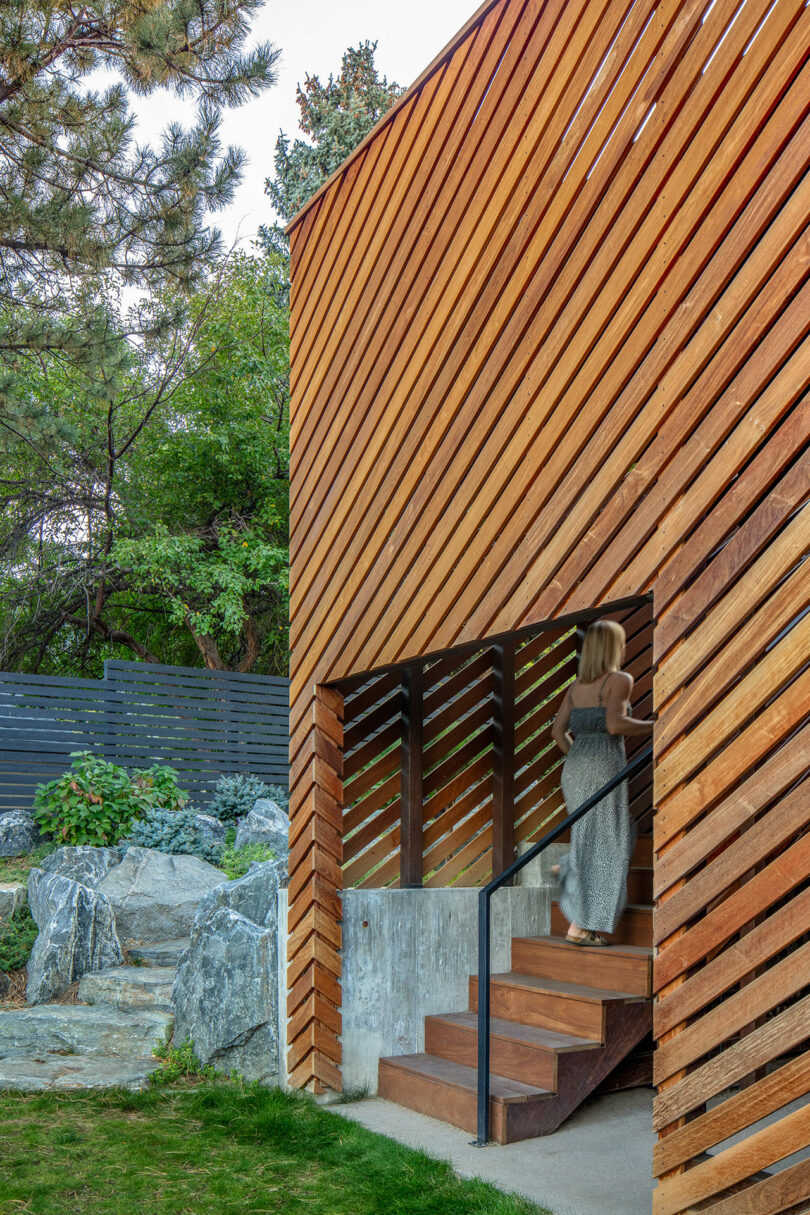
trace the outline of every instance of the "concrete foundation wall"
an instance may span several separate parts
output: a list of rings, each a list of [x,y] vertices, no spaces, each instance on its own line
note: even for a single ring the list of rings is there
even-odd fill
[[[551,866],[556,863],[568,852],[570,845],[566,842],[549,844],[539,855],[525,865],[516,875],[514,881],[516,886],[540,886],[555,887],[556,883],[550,871]],[[517,850],[517,856],[521,857],[534,846],[532,842],[525,842],[518,845]]]
[[[343,1078],[345,1091],[362,1088],[377,1092],[377,1060],[383,1056],[413,1053],[424,1050],[424,1016],[431,1014],[468,1009],[468,977],[477,970],[477,888],[393,890],[343,890],[343,1003],[342,1012]],[[536,885],[502,889],[492,897],[492,971],[497,972],[510,969],[510,943],[513,936],[548,934],[550,925],[550,888]]]

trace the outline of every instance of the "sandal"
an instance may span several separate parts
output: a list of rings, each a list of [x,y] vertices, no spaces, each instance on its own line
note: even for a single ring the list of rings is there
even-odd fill
[[[594,947],[607,947],[607,942],[598,933],[587,930],[582,937],[578,938],[576,943],[583,946]]]

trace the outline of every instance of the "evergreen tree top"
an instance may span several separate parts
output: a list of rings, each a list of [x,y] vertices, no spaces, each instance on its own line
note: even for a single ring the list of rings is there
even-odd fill
[[[282,132],[277,139],[274,157],[275,177],[267,180],[266,189],[277,212],[286,222],[291,219],[371,130],[404,90],[397,84],[379,75],[374,59],[377,43],[366,41],[355,48],[349,47],[343,56],[340,74],[323,84],[317,76],[306,75],[303,88],[298,85],[296,98],[300,112],[299,127],[312,141],[297,139],[293,142]]]
[[[104,361],[117,346],[109,333],[109,313],[81,305],[85,293],[96,297],[99,275],[112,275],[112,282],[153,291],[168,283],[191,286],[219,253],[220,236],[207,225],[207,213],[228,205],[240,176],[244,156],[239,149],[219,147],[220,108],[237,105],[274,82],[278,51],[269,43],[246,49],[251,17],[262,0],[3,0],[0,11],[0,430],[31,422],[24,384],[27,360],[49,354],[72,361]],[[161,87],[199,99],[198,115],[190,130],[173,121],[154,145],[136,143],[128,94],[147,94]],[[100,89],[91,74],[107,72],[118,79]]]

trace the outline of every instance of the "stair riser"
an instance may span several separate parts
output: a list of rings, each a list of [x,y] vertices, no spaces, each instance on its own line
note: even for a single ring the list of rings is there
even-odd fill
[[[150,1011],[149,1015],[158,1020],[122,1025],[115,1020],[122,1015],[119,1011],[110,1009],[110,1018],[105,1022],[101,1008],[99,1022],[47,1024],[34,1018],[16,1017],[14,1009],[0,1015],[0,1053],[43,1053],[67,1051],[80,1055],[122,1056],[139,1057],[150,1056],[153,1048],[162,1045],[171,1033],[172,1015]]]
[[[511,1042],[492,1035],[490,1041],[490,1070],[497,1075],[553,1091],[556,1087],[556,1054],[552,1051],[545,1051],[527,1044]],[[427,1016],[425,1020],[425,1052],[474,1068],[477,1064],[477,1033],[464,1025],[453,1025]]]
[[[653,869],[630,869],[627,882],[628,903],[653,904]]]
[[[652,908],[642,910],[630,909],[626,910],[620,920],[615,933],[607,937],[609,943],[630,945],[651,948],[653,944],[652,919]],[[556,903],[552,903],[551,916],[551,935],[565,937],[569,923]]]
[[[651,959],[644,957],[620,957],[593,947],[572,946],[568,948],[545,944],[542,940],[516,939],[512,941],[511,969],[516,972],[565,981],[605,990],[647,996],[652,994],[652,972]]]
[[[27,1092],[62,1091],[83,1091],[102,1088],[121,1087],[131,1091],[140,1091],[150,1087],[149,1076],[160,1067],[160,1061],[150,1057],[132,1059],[115,1056],[111,1057],[70,1055],[50,1055],[42,1053],[35,1055],[8,1056],[0,1060],[0,1090],[6,1089]]]
[[[144,1009],[171,1012],[171,998],[174,975],[174,971],[166,981],[144,982],[144,976],[138,976],[132,981],[122,980],[119,975],[107,975],[104,971],[83,976],[79,984],[78,997],[80,1001],[94,1005],[102,1004],[112,1006],[124,1011]],[[140,967],[131,969],[150,971],[157,968]]]
[[[494,981],[491,985],[491,1015],[515,1022],[549,1029],[559,1032],[596,1041],[603,1041],[603,1005],[597,1001],[583,1001],[575,998]],[[477,1012],[477,976],[470,976],[470,1009]]]
[[[455,1126],[473,1135],[477,1133],[477,1102],[475,1094],[458,1091],[431,1078],[412,1075],[389,1065],[382,1058],[379,1065],[378,1092],[380,1097]],[[490,1105],[490,1136],[496,1143],[503,1144],[510,1141],[508,1137],[511,1107],[491,1100]]]
[[[607,1044],[603,1049],[588,1056],[578,1052],[567,1053],[560,1056],[558,1068],[558,1091],[544,1102],[526,1103],[513,1107],[508,1130],[509,1142],[552,1134],[590,1093],[602,1083],[650,1029],[652,1016],[651,1005],[647,1002],[631,1005],[615,1005],[607,1010]]]

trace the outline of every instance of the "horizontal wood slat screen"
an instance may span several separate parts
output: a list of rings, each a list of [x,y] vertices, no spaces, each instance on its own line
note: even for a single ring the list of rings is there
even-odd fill
[[[59,777],[71,763],[71,752],[90,750],[126,768],[148,767],[158,762],[178,769],[181,783],[196,804],[206,804],[220,775],[255,774],[268,783],[287,786],[289,779],[289,681],[282,678],[121,661],[106,661],[103,680],[73,679],[0,672],[0,810],[30,809],[37,784]]]
[[[648,595],[654,600],[654,666],[636,674],[637,710],[657,710],[655,775],[657,1129],[655,1209],[660,1213],[785,1211],[810,1201],[810,1170],[790,1152],[808,1130],[792,1106],[808,1096],[805,940],[810,934],[807,881],[808,591],[810,437],[810,8],[798,0],[501,0],[484,6],[292,226],[292,770],[305,774],[318,736],[308,726],[314,687],[380,676],[394,699],[401,666],[465,646],[466,662],[506,637]],[[425,873],[481,881],[488,871],[488,728],[471,682],[461,689],[480,751],[466,741],[425,776]],[[378,724],[379,766],[346,812],[347,845],[358,849],[340,876],[398,878],[394,716]],[[556,804],[555,772],[538,746],[533,719],[518,719],[515,834],[519,843]],[[630,792],[637,810],[649,809],[651,788],[641,780]],[[319,1054],[311,1049],[308,1083],[315,1084]],[[366,690],[369,708],[383,698],[383,686]],[[426,808],[446,788],[438,817]],[[517,670],[518,699],[531,681]],[[745,1133],[747,1150],[725,1142]],[[757,1124],[775,1114],[777,1132]]]

